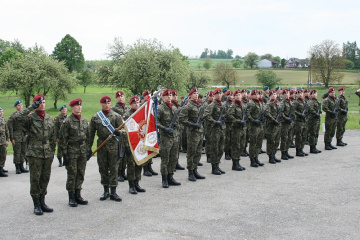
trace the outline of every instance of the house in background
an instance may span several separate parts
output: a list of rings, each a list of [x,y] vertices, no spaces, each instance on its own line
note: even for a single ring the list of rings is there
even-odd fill
[[[262,60],[257,63],[257,67],[260,68],[276,68],[279,64],[280,63],[275,60],[271,59],[264,59]]]
[[[285,67],[288,68],[307,68],[309,65],[309,61],[310,60],[306,59],[290,58],[286,63]]]

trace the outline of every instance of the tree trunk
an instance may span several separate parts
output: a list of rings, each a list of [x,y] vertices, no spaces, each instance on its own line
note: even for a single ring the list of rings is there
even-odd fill
[[[54,103],[54,108],[57,109],[57,98],[55,98]]]
[[[86,86],[84,86],[84,93],[86,93]]]

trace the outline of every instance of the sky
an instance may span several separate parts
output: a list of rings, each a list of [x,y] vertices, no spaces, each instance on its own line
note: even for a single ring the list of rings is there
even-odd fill
[[[223,50],[232,49],[235,55],[244,56],[249,52],[254,52],[259,55],[270,53],[274,56],[279,56],[286,59],[293,57],[306,58],[311,47],[327,39],[333,40],[341,47],[344,42],[360,41],[360,1],[346,0],[310,0],[297,1],[281,0],[221,0],[151,0],[105,0],[101,1],[87,0],[63,0],[59,1],[39,0],[6,0],[1,3],[0,12],[0,39],[11,41],[17,39],[26,47],[32,47],[36,44],[44,47],[50,55],[56,45],[68,33],[79,42],[86,60],[100,60],[107,59],[108,45],[114,42],[114,38],[121,38],[125,45],[133,45],[138,38],[151,39],[156,39],[166,46],[171,45],[179,49],[183,55],[190,57],[199,57],[205,48],[213,50]]]

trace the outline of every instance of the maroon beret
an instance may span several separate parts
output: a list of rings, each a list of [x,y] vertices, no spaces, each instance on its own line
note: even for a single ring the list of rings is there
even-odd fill
[[[115,97],[122,96],[124,95],[124,92],[122,91],[117,91]]]
[[[172,90],[168,89],[167,89],[163,91],[162,96],[172,95],[170,94],[172,94]]]
[[[230,90],[229,90],[225,92],[225,96],[229,96],[233,94],[234,93]]]
[[[152,93],[148,90],[145,90],[142,94],[143,98],[144,97],[151,94]]]
[[[246,92],[247,94],[247,89],[242,89],[241,91],[242,93]]]
[[[108,96],[107,95],[103,96],[100,100],[100,103],[104,103],[111,102],[111,98]]]
[[[336,90],[334,88],[334,87],[330,87],[328,90],[328,94],[329,93]]]
[[[255,89],[253,89],[250,94],[251,95],[255,95],[259,92]]]
[[[310,90],[309,89],[305,89],[304,92],[305,93],[310,92]]]
[[[42,100],[46,100],[45,99],[44,95],[40,94],[36,95],[33,99],[33,102],[40,100],[42,97]]]
[[[69,104],[69,106],[72,106],[70,107],[77,105],[81,105],[82,104],[82,100],[80,98],[76,98],[76,99],[71,100]]]
[[[344,91],[345,89],[345,87],[341,87],[337,90],[340,91]]]
[[[290,90],[290,95],[294,94],[296,92],[294,90]]]
[[[269,93],[269,96],[273,95],[273,94],[277,92],[275,90],[271,90]]]
[[[212,97],[214,95],[213,91],[209,91],[207,94],[207,96]]]
[[[283,94],[287,94],[288,93],[288,89],[283,89],[281,93]]]
[[[317,91],[318,90],[315,89],[311,90],[310,95],[315,94],[313,93],[317,93]]]
[[[134,96],[130,98],[129,103],[130,104],[134,103],[132,102],[136,102],[140,101],[140,98],[138,96]]]
[[[216,88],[213,92],[214,95],[220,93],[222,93],[222,89],[220,88]]]
[[[259,91],[257,92],[259,95],[263,93],[262,92],[261,90],[257,90]]]
[[[178,95],[178,91],[177,90],[173,90],[172,93],[172,95],[176,95],[177,96]]]
[[[197,88],[194,88],[190,90],[188,96],[189,96],[195,92],[198,92]]]
[[[233,95],[235,96],[236,94],[241,93],[243,92],[239,89],[235,90],[237,91],[234,91]]]

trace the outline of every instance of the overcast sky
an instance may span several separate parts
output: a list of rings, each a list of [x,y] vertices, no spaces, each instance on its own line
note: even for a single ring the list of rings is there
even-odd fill
[[[86,0],[63,0],[59,1],[39,0],[8,0],[2,2],[0,6],[0,39],[12,41],[17,38],[25,47],[32,47],[36,43],[44,47],[48,53],[52,52],[55,46],[68,33],[82,45],[85,60],[106,59],[107,47],[117,37],[121,37],[125,44],[132,44],[139,38],[155,38],[165,45],[172,45],[180,49],[183,54],[192,57],[199,56],[205,47],[212,50],[223,50],[232,49],[235,55],[245,56],[249,51],[261,55],[268,53],[285,58],[295,57],[306,58],[310,47],[326,39],[334,40],[341,46],[343,42],[360,40],[360,0],[354,0],[301,0],[297,1],[281,0],[221,0],[184,0],[180,1],[170,0],[133,0],[129,1],[117,0],[102,1]]]

